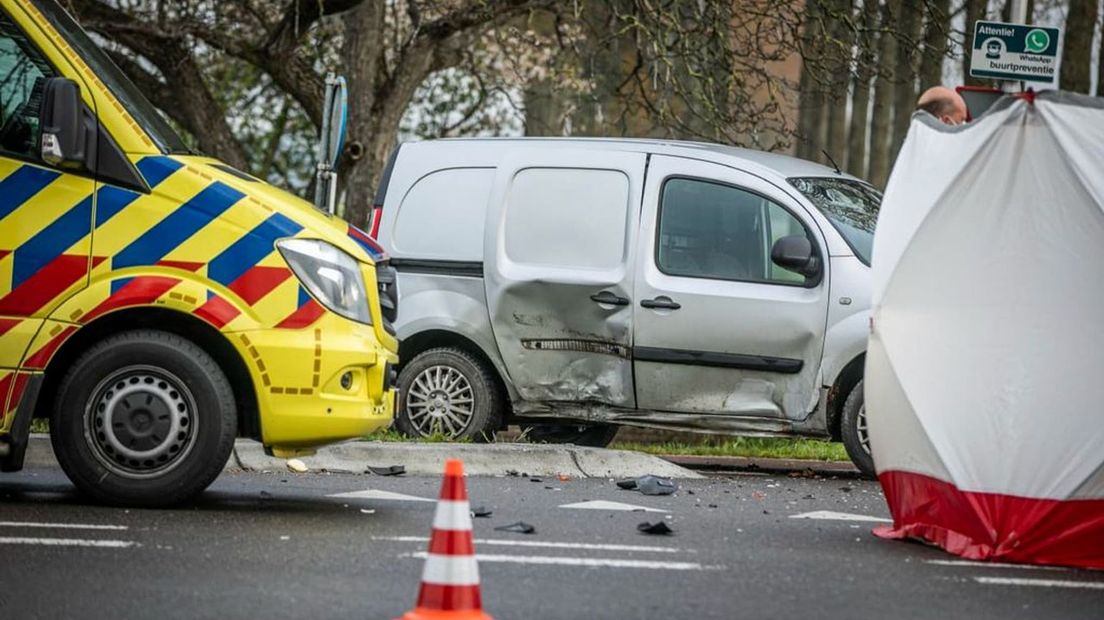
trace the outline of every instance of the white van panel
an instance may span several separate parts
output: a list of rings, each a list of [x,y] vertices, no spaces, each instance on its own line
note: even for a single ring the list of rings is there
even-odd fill
[[[405,195],[398,209],[392,239],[393,248],[399,254],[427,259],[442,259],[468,261],[482,261],[484,246],[483,234],[486,208],[495,174],[494,168],[453,168],[433,172],[419,179]]]
[[[629,178],[621,171],[571,168],[529,168],[518,171],[512,180],[506,200],[505,229],[505,251],[510,260],[521,264],[603,270],[618,268],[623,262],[627,237]]]

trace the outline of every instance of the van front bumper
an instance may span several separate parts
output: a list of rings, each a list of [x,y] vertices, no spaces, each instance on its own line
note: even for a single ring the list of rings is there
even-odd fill
[[[312,325],[301,329],[266,329],[228,334],[249,367],[257,397],[262,443],[268,448],[285,451],[306,449],[328,443],[365,436],[390,424],[394,414],[395,393],[392,384],[393,368],[398,362],[397,354],[381,346],[371,326],[359,324],[328,312]]]

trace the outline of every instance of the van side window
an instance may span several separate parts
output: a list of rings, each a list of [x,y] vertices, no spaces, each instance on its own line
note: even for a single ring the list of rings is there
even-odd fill
[[[0,13],[0,152],[38,160],[39,126],[39,113],[46,79],[56,75],[45,59],[6,14]]]
[[[804,277],[776,266],[770,261],[770,251],[775,241],[784,236],[807,234],[805,227],[784,208],[757,194],[727,185],[694,179],[674,178],[665,182],[661,201],[656,259],[658,268],[667,275],[738,281],[801,285],[806,281]]]
[[[612,170],[557,168],[528,168],[518,172],[513,179],[507,197],[505,224],[505,251],[510,260],[523,264],[596,270],[618,269],[625,262],[629,215],[629,179],[623,172]]]

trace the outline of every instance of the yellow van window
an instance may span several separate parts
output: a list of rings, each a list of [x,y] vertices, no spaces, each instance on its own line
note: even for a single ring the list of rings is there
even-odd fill
[[[39,141],[39,115],[45,80],[55,75],[54,71],[32,44],[19,30],[6,14],[0,13],[0,151],[22,157],[38,159],[36,147]]]

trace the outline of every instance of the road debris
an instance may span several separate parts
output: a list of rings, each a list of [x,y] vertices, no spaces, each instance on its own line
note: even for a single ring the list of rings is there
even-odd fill
[[[511,532],[525,534],[531,534],[535,533],[535,528],[533,525],[520,521],[519,521],[512,524],[501,526],[494,528],[497,531]]]
[[[626,479],[615,482],[618,487],[625,490],[636,490],[645,495],[655,496],[662,495],[670,495],[677,491],[678,487],[676,483],[670,479],[662,478],[652,475],[646,475],[633,479]]]
[[[367,466],[367,470],[374,474],[382,476],[393,476],[400,475],[405,473],[405,466],[401,465],[390,465],[392,466],[380,467]]]
[[[651,535],[669,535],[674,533],[674,530],[670,528],[665,521],[658,521],[654,523],[646,522],[641,523],[636,527],[640,532]]]
[[[478,506],[471,509],[471,516],[475,518],[487,518],[492,515],[492,511],[484,506]]]
[[[309,467],[300,459],[290,459],[286,461],[286,466],[288,470],[294,473],[305,473],[309,471]]]

